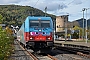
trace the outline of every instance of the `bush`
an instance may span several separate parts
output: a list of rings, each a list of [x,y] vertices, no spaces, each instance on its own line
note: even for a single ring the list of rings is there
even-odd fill
[[[8,34],[10,33],[8,32],[7,31],[2,29],[2,27],[0,27],[0,60],[7,60],[7,57],[11,55],[13,47],[13,43],[14,39],[12,36],[13,35]]]

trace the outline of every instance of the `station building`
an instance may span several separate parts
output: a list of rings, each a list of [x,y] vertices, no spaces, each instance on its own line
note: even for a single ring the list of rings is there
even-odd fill
[[[56,28],[55,34],[56,38],[63,37],[64,39],[65,35],[65,32],[67,34],[71,33],[69,26],[70,28],[71,26],[71,24],[68,20],[68,15],[64,15],[60,16],[57,16],[56,19],[56,26],[55,30]],[[66,31],[66,29],[67,29],[67,30]]]

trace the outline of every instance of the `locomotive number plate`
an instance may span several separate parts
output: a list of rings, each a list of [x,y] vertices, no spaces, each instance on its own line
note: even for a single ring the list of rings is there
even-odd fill
[[[44,37],[35,37],[35,40],[46,40],[46,38]]]

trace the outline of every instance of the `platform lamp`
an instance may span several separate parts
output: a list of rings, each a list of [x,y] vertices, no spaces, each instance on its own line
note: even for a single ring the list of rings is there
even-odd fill
[[[83,13],[83,34],[82,35],[84,41],[84,14],[85,8],[82,9]]]
[[[86,12],[86,44],[88,39],[87,38],[87,31],[88,33],[87,26],[87,10],[90,9],[90,8],[85,8]]]

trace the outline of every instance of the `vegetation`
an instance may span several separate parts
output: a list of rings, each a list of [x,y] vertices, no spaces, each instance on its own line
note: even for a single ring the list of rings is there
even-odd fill
[[[11,34],[10,35],[6,28],[4,31],[1,26],[0,28],[0,60],[7,60],[7,57],[10,56],[11,52],[12,54],[13,48],[13,43],[14,39]]]
[[[45,13],[42,11],[38,9],[28,6],[12,5],[0,5],[0,13],[3,17],[3,22],[1,22],[8,25],[8,26],[12,25],[17,26],[15,25],[21,26],[22,22],[23,23],[27,16],[45,16]],[[50,14],[46,14],[46,16],[49,16],[53,18],[54,21],[56,17],[55,16],[55,15]]]
[[[12,30],[11,29],[7,27],[6,29],[2,29],[1,25],[0,27],[0,60],[7,60],[8,58],[6,57],[10,56],[11,52],[12,54],[13,48],[13,43],[14,39],[12,35]],[[0,23],[4,22],[3,21],[3,18],[1,14],[0,16]]]
[[[14,48],[13,47],[14,37],[12,35],[13,33],[11,29],[9,28],[12,24],[14,26],[18,25],[20,27],[28,15],[29,16],[44,16],[45,14],[43,11],[40,10],[29,6],[25,6],[13,5],[0,5],[0,24],[7,24],[5,25],[9,27],[6,27],[7,28],[3,30],[1,26],[0,29],[0,60],[7,60],[8,58],[6,57],[10,56]],[[55,16],[51,14],[46,14],[46,15],[46,16],[50,16],[54,19],[52,20],[55,20]]]
[[[86,35],[86,34],[87,31],[88,32],[88,39],[90,39],[90,19],[87,19],[87,25],[88,29],[86,32],[86,24],[85,23],[86,23],[86,19],[84,19],[84,29],[85,32],[83,32],[85,37]],[[72,25],[81,27],[82,28],[82,32],[83,30],[83,18],[76,20],[72,22],[73,24]],[[82,36],[82,34],[81,29],[80,32],[80,36]]]
[[[87,30],[88,34],[88,38],[90,41],[90,25],[88,28],[88,32]]]
[[[74,32],[72,35],[72,38],[74,38],[78,39],[80,37],[81,39],[82,33],[82,28],[78,26],[76,26],[73,28]]]

